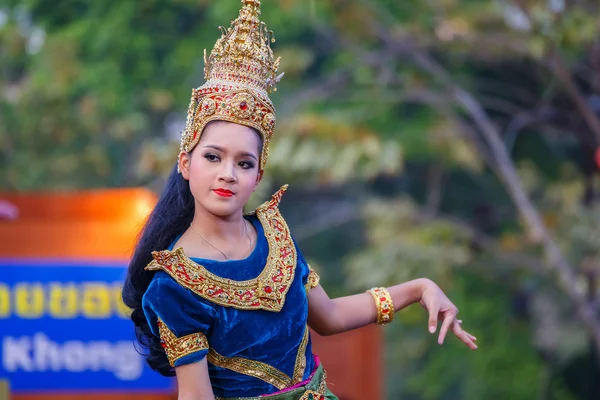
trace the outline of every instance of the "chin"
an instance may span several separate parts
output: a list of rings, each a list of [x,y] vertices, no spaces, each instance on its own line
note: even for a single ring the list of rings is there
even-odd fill
[[[243,207],[236,204],[209,204],[206,208],[209,212],[216,216],[221,217],[227,217],[232,215],[239,211]]]

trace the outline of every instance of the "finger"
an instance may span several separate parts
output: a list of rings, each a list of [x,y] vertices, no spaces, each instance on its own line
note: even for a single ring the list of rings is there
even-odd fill
[[[473,342],[477,339],[474,336],[463,330],[461,328],[458,324],[455,324],[452,330],[454,334],[470,348],[473,350],[477,349],[479,347]]]
[[[463,333],[461,335],[457,335],[458,338],[470,348],[473,350],[475,350],[479,347],[474,343],[474,341],[469,338],[469,336]]]
[[[477,340],[477,338],[461,328],[463,327],[459,325],[463,322],[459,320],[456,320],[457,324],[455,324],[452,328],[453,332],[457,335],[462,332],[469,336],[473,341]]]
[[[456,312],[454,311],[448,311],[444,316],[444,320],[443,320],[438,339],[438,342],[440,345],[443,344],[445,337],[449,328],[453,325],[459,328],[459,324],[455,323]]]
[[[463,332],[459,337],[467,346],[473,350],[476,350],[478,347],[474,342],[469,336],[469,335]]]
[[[463,330],[463,331],[471,340],[475,341],[478,339],[475,336]]]
[[[429,312],[429,323],[428,321],[429,328],[429,332],[433,334],[436,331],[438,322],[439,307],[438,307],[434,305],[428,310]]]

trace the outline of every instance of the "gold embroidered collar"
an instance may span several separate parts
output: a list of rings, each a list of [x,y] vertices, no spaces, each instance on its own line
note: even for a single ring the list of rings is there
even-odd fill
[[[271,200],[258,207],[254,213],[262,224],[269,247],[269,252],[266,264],[263,270],[257,278],[244,281],[239,281],[222,278],[210,272],[201,265],[196,263],[186,256],[182,248],[172,250],[156,251],[152,253],[154,260],[144,269],[152,271],[161,270],[166,272],[180,284],[202,297],[216,304],[247,310],[260,309],[277,312],[283,308],[285,301],[286,295],[294,279],[297,256],[295,248],[288,226],[279,211],[278,205],[288,185],[286,185],[273,195]]]

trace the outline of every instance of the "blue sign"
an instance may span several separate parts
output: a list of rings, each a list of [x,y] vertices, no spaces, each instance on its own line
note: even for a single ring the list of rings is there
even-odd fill
[[[8,379],[12,390],[16,392],[51,390],[117,390],[121,389],[170,390],[173,384],[171,379],[163,377],[148,367],[143,356],[138,353],[133,324],[128,317],[128,311],[121,301],[121,288],[126,269],[124,263],[110,263],[27,261],[0,260],[0,379]]]

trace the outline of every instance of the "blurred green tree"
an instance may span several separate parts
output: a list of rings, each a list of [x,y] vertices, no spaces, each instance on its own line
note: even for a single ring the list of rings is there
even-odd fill
[[[406,311],[388,332],[388,399],[592,399],[598,394],[600,326],[597,294],[599,218],[595,153],[600,144],[599,100],[600,86],[600,7],[596,1],[478,0],[401,1],[331,0],[297,2],[264,0],[263,17],[277,37],[275,52],[282,57],[281,70],[287,73],[273,98],[278,107],[278,132],[259,201],[276,182],[294,181],[285,210],[298,240],[317,266],[331,295],[423,276],[431,277],[450,293],[464,315],[466,325],[480,338],[481,350],[471,354],[451,340],[442,351],[426,332],[426,314],[416,306]],[[0,164],[0,185],[5,191],[147,185],[157,190],[174,163],[191,88],[202,83],[202,49],[210,49],[218,35],[217,25],[224,25],[237,13],[239,2],[197,0],[94,2],[82,1],[0,0]]]

